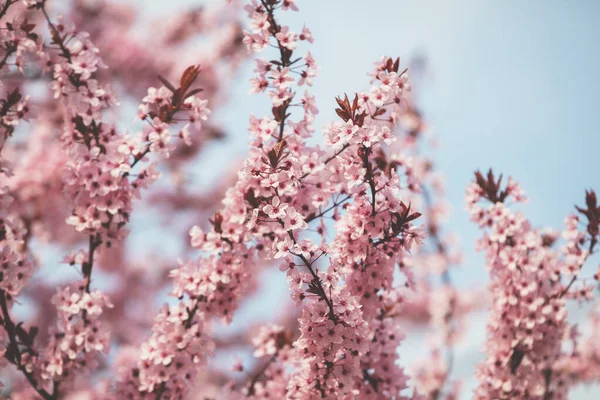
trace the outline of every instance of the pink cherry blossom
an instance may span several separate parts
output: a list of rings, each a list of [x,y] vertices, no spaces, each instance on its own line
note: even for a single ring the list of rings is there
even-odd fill
[[[321,70],[311,50],[315,39],[310,28],[294,19],[302,6],[297,0],[226,1],[178,11],[169,7],[153,21],[136,6],[112,0],[81,1],[60,6],[60,18],[50,1],[7,0],[0,3],[0,347],[3,395],[16,399],[331,399],[454,399],[467,396],[456,370],[461,346],[470,339],[471,312],[485,313],[487,327],[480,356],[472,374],[476,381],[473,399],[566,400],[575,386],[600,380],[600,315],[597,288],[600,270],[590,269],[600,241],[600,206],[593,190],[566,216],[562,230],[536,226],[521,207],[527,199],[518,181],[491,172],[477,173],[465,192],[466,211],[481,234],[475,245],[484,262],[463,263],[459,243],[447,217],[452,208],[432,150],[438,144],[420,107],[412,77],[423,75],[418,63],[382,56],[363,80],[356,76],[336,98],[321,99],[311,90]],[[247,145],[239,162],[229,156],[234,132],[226,132],[226,103],[239,104],[231,89],[249,59],[253,115],[248,116]],[[488,287],[466,287],[455,280],[454,269],[462,265],[487,271]],[[425,341],[416,363],[405,355],[412,340]],[[353,40],[347,63],[360,62],[361,44]],[[587,317],[574,318],[575,305],[586,305]],[[317,127],[319,113],[329,120]]]

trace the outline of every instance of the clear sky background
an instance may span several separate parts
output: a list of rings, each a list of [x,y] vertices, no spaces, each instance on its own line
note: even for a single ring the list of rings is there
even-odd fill
[[[300,0],[300,13],[286,13],[282,22],[298,29],[305,23],[312,31],[316,41],[310,48],[322,70],[312,89],[321,110],[316,122],[317,128],[334,118],[334,96],[365,89],[372,63],[383,55],[400,56],[407,60],[416,53],[428,59],[428,72],[419,94],[419,101],[440,142],[436,164],[446,177],[449,200],[454,207],[447,229],[460,234],[465,260],[464,266],[453,274],[454,282],[465,287],[484,284],[487,276],[481,256],[474,254],[474,243],[480,232],[469,221],[463,209],[464,190],[475,169],[493,167],[495,171],[511,175],[521,183],[531,201],[523,209],[536,225],[562,228],[563,219],[575,203],[582,204],[586,187],[600,189],[600,147],[598,97],[600,90],[600,0],[560,0],[494,1],[490,0],[416,1],[392,0]],[[234,87],[228,106],[216,114],[229,134],[229,153],[233,145],[240,156],[245,155],[249,112],[264,115],[267,103],[257,97],[247,95],[252,64],[247,64]],[[473,336],[457,352],[456,375],[465,379],[464,399],[471,398],[473,366],[485,333],[482,316],[474,319]],[[201,3],[195,0],[137,1],[150,14]],[[422,343],[415,341],[401,348],[407,363],[425,353]],[[571,399],[600,399],[600,389],[576,390]],[[216,146],[206,157],[222,161],[227,153]]]

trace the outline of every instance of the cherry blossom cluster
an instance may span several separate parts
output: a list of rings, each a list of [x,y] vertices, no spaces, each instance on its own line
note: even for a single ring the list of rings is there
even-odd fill
[[[29,104],[28,106],[29,99],[27,96],[23,98],[18,89],[16,89],[6,94],[5,98],[0,99],[0,148],[2,148],[5,142],[22,120],[26,120],[29,109]],[[0,81],[0,90],[4,88]]]
[[[165,398],[181,398],[187,391],[195,376],[191,373],[198,365],[206,362],[206,357],[211,354],[214,345],[211,339],[204,331],[203,323],[204,317],[203,313],[197,311],[197,305],[190,309],[183,303],[173,306],[165,306],[155,319],[155,323],[151,338],[142,344],[140,354],[140,367],[126,370],[132,375],[127,377],[123,376],[119,379],[128,378],[118,388],[118,396],[125,398],[134,398],[140,392],[154,392],[161,397],[166,391]],[[134,386],[130,383],[139,382],[139,386]]]
[[[206,107],[206,100],[215,108],[225,100],[229,82],[233,82],[233,74],[244,57],[236,8],[217,3],[159,16],[161,29],[152,29],[145,35],[126,34],[139,27],[139,13],[136,7],[113,1],[77,1],[69,17],[91,33],[110,69],[99,71],[99,76],[117,83],[120,90],[126,89],[129,95],[137,100],[143,93],[149,95],[140,108],[146,107],[155,117],[166,104],[173,104],[172,92],[179,88],[182,67],[192,64],[200,65],[201,72],[195,76],[194,87],[189,88],[184,102],[171,122],[179,122],[176,127],[169,123],[172,136],[163,129],[166,125],[158,123],[154,133],[149,128],[153,119],[149,114],[145,119],[147,127],[140,138],[153,140],[155,148],[159,148],[170,157],[161,161],[161,185],[150,189],[139,208],[149,204],[159,209],[170,225],[172,220],[167,216],[173,213],[188,213],[191,220],[206,220],[206,213],[212,210],[224,193],[223,186],[204,193],[198,191],[196,185],[189,185],[190,175],[186,169],[193,163],[198,162],[205,145],[211,141],[221,138],[226,134],[220,126],[204,118],[210,112]],[[134,231],[127,243],[122,242],[101,254],[97,267],[118,274],[124,292],[118,288],[111,291],[111,297],[115,305],[110,314],[112,329],[119,337],[120,343],[126,336],[128,343],[137,344],[145,334],[155,306],[151,296],[144,295],[149,289],[161,293],[170,284],[167,274],[174,263],[161,254],[146,255],[146,259],[131,260],[129,247],[133,241],[139,241],[141,236]],[[177,235],[186,236],[190,225],[177,226]],[[194,51],[190,51],[189,44],[199,40],[211,46],[194,47]],[[148,86],[157,86],[156,74],[166,87],[147,90]],[[162,104],[152,103],[158,99],[150,92],[160,93]],[[132,320],[136,321],[136,330],[130,329]],[[173,146],[182,139],[186,146]],[[231,179],[222,179],[222,185],[227,185]],[[140,307],[147,312],[131,312]],[[201,86],[202,92],[191,92]],[[126,330],[122,321],[128,322]],[[197,135],[201,125],[202,133]],[[145,22],[146,28],[152,25]]]
[[[214,219],[216,231],[205,235],[196,227],[191,230],[192,246],[214,252],[214,255],[191,262],[183,263],[170,274],[174,281],[173,295],[182,300],[175,305],[166,308],[154,321],[151,337],[142,344],[136,366],[125,369],[118,378],[117,392],[119,396],[143,397],[145,393],[156,393],[167,398],[174,398],[188,391],[200,367],[204,365],[214,346],[205,328],[205,322],[211,315],[231,319],[241,293],[241,288],[248,267],[247,252],[243,244],[239,244],[239,250],[235,251],[229,228],[245,229],[243,224],[232,222],[230,226],[224,222],[224,218],[217,214]],[[226,215],[224,211],[230,211],[225,208],[221,211]]]
[[[389,179],[371,158],[384,142],[391,139],[391,127],[373,119],[387,112],[381,106],[371,114],[369,94],[357,96],[353,103],[339,101],[342,121],[335,124],[339,127],[355,125],[354,131],[332,156],[317,147],[309,147],[305,141],[313,130],[311,125],[316,108],[312,97],[306,92],[299,104],[304,109],[303,118],[297,122],[292,121],[291,107],[295,96],[293,73],[300,75],[296,85],[310,84],[306,77],[315,76],[316,66],[311,56],[293,58],[296,37],[289,28],[278,24],[274,17],[274,10],[293,8],[284,3],[273,2],[261,4],[253,3],[245,8],[253,22],[254,33],[245,32],[245,42],[250,50],[261,50],[266,47],[258,44],[271,41],[280,50],[280,60],[271,63],[259,58],[253,83],[255,91],[266,91],[273,105],[273,117],[251,118],[250,132],[252,136],[250,154],[238,176],[238,182],[226,194],[221,210],[215,214],[208,233],[196,226],[190,231],[192,246],[208,254],[193,264],[185,263],[171,274],[175,279],[174,295],[181,298],[190,319],[197,309],[206,315],[229,318],[235,308],[249,267],[256,257],[281,259],[292,289],[292,298],[302,305],[300,336],[294,343],[295,369],[287,384],[287,395],[291,398],[332,397],[360,392],[371,382],[387,381],[385,377],[370,376],[371,365],[360,366],[360,355],[368,353],[372,332],[362,312],[360,301],[342,281],[341,266],[344,246],[360,249],[366,254],[357,254],[356,263],[365,262],[367,247],[373,246],[376,253],[380,245],[385,259],[394,259],[386,253],[410,248],[424,233],[411,227],[411,222],[419,216],[398,199],[399,180],[394,168],[388,168],[392,175]],[[366,216],[373,217],[378,223],[371,229],[380,231],[381,244],[368,244],[343,235],[334,241],[330,267],[322,271],[318,266],[319,260],[328,258],[329,246],[298,236],[309,224],[337,208],[340,197],[355,198],[357,213],[347,212],[349,222]],[[179,370],[169,363],[167,373],[157,375],[142,357],[124,383],[143,392],[155,392],[168,397],[181,390],[179,377],[189,374],[190,369]],[[406,73],[398,73],[399,63],[385,58],[378,66],[379,81],[387,86],[392,121],[406,87]],[[374,281],[372,290],[391,287],[392,276],[384,276],[383,280]],[[312,39],[306,27],[298,38]],[[388,391],[393,396],[405,387],[401,385]],[[153,332],[165,332],[158,320]],[[375,349],[370,359],[376,363],[379,357]],[[152,357],[151,364],[158,365],[160,358]],[[375,319],[381,313],[374,311],[371,318]],[[168,343],[173,339],[163,338],[161,343]],[[326,234],[322,220],[321,236]],[[393,367],[396,357],[392,357],[389,365]],[[334,205],[324,210],[333,199]]]
[[[34,263],[27,249],[27,238],[28,232],[21,219],[6,210],[14,200],[6,187],[0,188],[0,194],[2,201],[2,210],[0,213],[0,230],[1,252],[0,250],[1,264],[0,271],[2,279],[0,279],[0,290],[5,298],[4,301],[11,300],[20,293],[29,277],[33,274]],[[1,171],[3,177],[9,171]]]
[[[166,85],[158,89],[150,88],[139,109],[138,117],[149,122],[150,127],[138,135],[120,134],[114,126],[104,125],[101,121],[101,108],[115,104],[108,86],[101,87],[91,76],[102,62],[94,56],[97,51],[84,35],[66,31],[69,43],[55,34],[54,38],[63,53],[65,62],[54,65],[55,91],[58,87],[67,104],[67,110],[76,110],[74,115],[67,115],[72,124],[66,127],[64,137],[71,159],[67,164],[66,190],[71,192],[74,203],[74,214],[66,220],[77,229],[89,235],[89,251],[83,256],[82,270],[86,279],[83,291],[89,292],[91,272],[95,250],[102,245],[110,249],[112,242],[120,242],[128,233],[124,227],[129,219],[133,199],[140,196],[139,192],[159,177],[153,164],[143,169],[133,178],[132,168],[149,153],[158,153],[167,158],[174,147],[171,141],[170,125],[184,114],[191,125],[184,125],[178,136],[186,143],[190,142],[190,126],[194,128],[194,135],[200,131],[202,122],[210,112],[206,106],[206,101],[194,96],[201,90],[190,88],[200,71],[200,67],[192,66],[185,70],[177,88],[163,79]],[[105,341],[96,338],[96,332],[102,333],[102,329],[89,323],[88,318],[93,315],[90,309],[82,308],[85,330],[89,331],[85,339],[93,341],[94,345],[88,348],[92,350],[106,350]],[[59,347],[64,351],[65,343],[73,338],[65,331]],[[78,263],[80,252],[68,258],[69,262]],[[63,301],[68,296],[60,296]]]
[[[61,21],[54,24],[47,13],[44,2],[33,2],[27,8],[38,10],[46,20],[53,40],[48,53],[40,55],[52,69],[51,92],[62,104],[61,150],[66,156],[61,168],[63,173],[61,189],[73,210],[65,222],[88,236],[89,249],[70,253],[64,260],[71,265],[80,265],[84,280],[59,290],[52,300],[57,310],[56,321],[50,326],[49,339],[42,350],[33,349],[37,328],[27,331],[10,321],[8,300],[20,290],[21,282],[31,274],[31,261],[14,251],[27,250],[23,236],[32,234],[23,229],[23,222],[6,217],[7,256],[6,267],[8,286],[1,291],[3,307],[3,326],[9,339],[8,358],[25,376],[35,391],[44,398],[57,398],[60,383],[75,387],[77,382],[84,382],[85,371],[93,371],[97,353],[109,351],[109,332],[100,318],[106,308],[113,306],[105,295],[97,290],[91,290],[92,268],[99,252],[123,240],[128,232],[125,226],[129,219],[134,198],[139,196],[139,191],[159,177],[152,164],[134,175],[132,168],[149,153],[163,151],[157,136],[164,141],[165,126],[176,122],[180,112],[188,115],[197,135],[201,127],[199,122],[211,111],[206,108],[206,102],[195,96],[201,89],[190,88],[200,71],[194,66],[187,69],[180,80],[180,86],[157,89],[163,94],[171,94],[169,99],[145,99],[143,105],[152,116],[151,129],[137,135],[123,134],[113,125],[103,122],[103,110],[118,104],[110,88],[94,78],[98,70],[105,67],[88,35]],[[24,103],[19,104],[21,94],[15,89],[3,103],[6,120],[14,115],[21,118],[27,109]],[[27,33],[28,40],[39,37],[30,31],[36,26],[25,22],[21,26]],[[185,126],[181,137],[189,143],[189,127]],[[7,193],[4,210],[10,208],[11,198]]]
[[[84,285],[72,285],[62,289],[52,298],[52,302],[56,307],[58,312],[56,326],[49,333],[50,341],[44,355],[41,377],[45,380],[55,381],[60,380],[63,375],[67,378],[62,380],[63,384],[72,384],[67,379],[72,381],[83,377],[82,373],[73,373],[77,371],[85,372],[93,370],[93,364],[98,362],[95,358],[98,352],[107,351],[109,344],[109,334],[100,320],[105,309],[113,307],[108,298],[99,290],[86,291]]]
[[[199,67],[190,67],[183,75],[180,82],[180,87],[176,88],[167,81],[161,78],[166,85],[158,89],[149,87],[148,92],[138,109],[138,117],[142,120],[147,120],[152,127],[144,137],[144,141],[150,144],[144,152],[157,152],[168,158],[171,151],[175,150],[175,146],[171,141],[173,136],[169,129],[169,124],[174,120],[176,112],[179,121],[184,120],[188,122],[182,127],[177,136],[183,140],[185,144],[191,145],[191,136],[199,134],[202,127],[202,122],[207,120],[210,111],[207,107],[208,101],[195,96],[203,89],[190,89],[190,85],[194,82],[199,72]],[[138,157],[143,157],[144,153],[140,155],[139,146],[133,148],[130,143],[131,154]]]
[[[35,130],[40,134],[32,135],[30,149],[39,149],[45,154],[41,159],[47,162],[47,169],[34,150],[26,154],[26,158],[15,160],[19,167],[18,175],[11,179],[11,189],[18,197],[16,211],[22,214],[27,224],[43,237],[55,239],[70,244],[78,241],[77,236],[61,228],[58,221],[66,219],[65,210],[81,204],[68,219],[79,231],[89,234],[89,250],[74,251],[64,259],[68,264],[81,266],[85,277],[84,285],[75,284],[65,290],[88,292],[92,266],[106,270],[116,270],[127,261],[114,256],[123,250],[122,241],[127,234],[126,224],[131,216],[133,198],[159,176],[152,165],[139,172],[134,171],[133,167],[155,151],[168,156],[177,137],[169,138],[169,129],[184,118],[190,123],[176,129],[178,137],[198,150],[198,144],[206,141],[197,134],[208,130],[201,126],[210,112],[196,87],[190,87],[191,83],[209,82],[210,95],[215,97],[214,74],[214,65],[219,60],[214,56],[207,60],[210,78],[206,79],[205,67],[190,67],[175,86],[163,78],[159,78],[165,86],[149,90],[139,110],[146,110],[144,119],[150,127],[135,135],[122,134],[119,128],[102,122],[102,109],[115,105],[110,87],[98,83],[108,77],[100,59],[93,58],[99,53],[86,34],[75,31],[74,27],[61,22],[50,25],[53,43],[42,70],[51,66],[55,71],[52,87],[56,95],[67,107],[56,110],[52,103],[43,105],[50,124]],[[86,336],[79,330],[76,314],[61,313],[51,325],[51,340],[46,351],[53,374],[67,373],[67,367],[59,368],[52,358],[56,352],[64,351],[72,343],[82,344],[81,338]],[[235,28],[220,37],[221,57],[236,58],[235,41]],[[63,146],[57,146],[56,137],[48,133],[55,129],[65,129],[52,114],[61,115],[74,109],[74,113],[67,116],[73,124],[70,132],[64,132],[62,140]],[[98,329],[90,323],[92,315],[96,326],[97,314],[83,312],[84,326],[92,341]],[[129,291],[134,284],[144,284],[135,271],[123,275]],[[108,314],[108,318],[125,317],[125,310],[120,307]],[[32,2],[28,5],[33,10],[42,10],[45,18],[44,2]],[[117,304],[133,300],[118,292]],[[206,31],[209,18],[203,18],[201,29]],[[42,195],[51,188],[53,194],[46,200]],[[61,321],[75,321],[71,330]],[[209,127],[207,138],[218,136]],[[77,331],[74,336],[56,330],[64,330]],[[69,297],[59,292],[55,301]],[[180,153],[189,158],[194,154],[184,151]],[[117,63],[116,67],[126,70],[126,66]],[[68,169],[64,181],[59,177]],[[206,17],[217,19],[221,17],[215,14]],[[140,82],[138,77],[130,82]],[[63,362],[70,362],[66,355]],[[161,67],[160,72],[168,71]],[[105,308],[103,318],[107,317]]]
[[[0,26],[0,72],[8,71],[10,65],[16,66],[19,73],[23,72],[26,56],[30,55],[37,56],[43,54],[42,47],[42,42],[34,31],[35,25],[25,20],[14,19],[8,22],[8,16],[4,17],[14,1],[8,0],[2,5],[0,12],[0,19],[7,18]],[[21,120],[26,119],[29,109],[28,101],[29,97],[21,94],[18,88],[10,90],[6,90],[5,85],[0,81],[0,93],[2,93],[0,100],[0,150],[6,140],[12,133]]]
[[[566,229],[563,235],[567,241],[563,249],[553,249],[557,236],[535,229],[522,213],[513,211],[505,204],[509,200],[521,202],[526,200],[519,185],[509,177],[506,187],[502,187],[502,175],[497,179],[491,171],[486,175],[477,172],[475,181],[467,188],[466,203],[474,222],[487,229],[478,244],[480,249],[485,251],[487,265],[491,275],[490,290],[494,299],[488,320],[488,337],[485,345],[486,359],[477,369],[479,384],[474,395],[478,399],[527,399],[567,398],[570,380],[564,369],[558,367],[563,356],[562,343],[564,338],[571,329],[567,317],[566,300],[570,297],[584,299],[588,296],[584,286],[573,294],[568,294],[576,275],[597,242],[598,210],[594,193],[589,191],[586,199],[587,209],[577,209],[588,218],[587,234],[578,230],[576,214],[566,218]],[[484,208],[477,203],[482,199],[487,199],[491,204]],[[563,277],[571,279],[567,285],[563,281]],[[585,249],[581,246],[589,242],[589,247]]]
[[[42,53],[42,43],[38,35],[33,30],[36,26],[26,20],[13,19],[2,24],[2,29],[0,29],[0,71],[8,70],[9,63],[14,64],[21,73],[25,64],[25,57],[29,54]],[[0,18],[5,16],[10,6],[17,1],[11,0],[5,1],[0,10]]]
[[[302,204],[301,209],[306,211],[305,222],[322,219],[318,232],[324,237],[320,245],[307,238],[296,240],[295,224],[287,225],[285,217],[291,214],[294,221],[298,207],[292,202],[297,192],[287,184],[281,188],[281,172],[277,169],[279,181],[265,183],[264,186],[277,184],[274,199],[260,210],[254,209],[250,227],[281,225],[283,238],[274,242],[274,258],[284,257],[281,269],[286,271],[293,299],[303,305],[300,321],[300,337],[294,344],[302,361],[291,378],[287,396],[291,398],[336,397],[361,393],[373,393],[373,387],[379,386],[383,393],[395,397],[404,387],[401,381],[396,380],[397,387],[383,373],[378,377],[366,358],[361,366],[360,354],[368,354],[372,363],[379,361],[376,348],[368,352],[368,345],[376,331],[365,322],[381,316],[386,308],[384,295],[374,295],[380,290],[391,289],[395,251],[402,252],[421,240],[423,232],[412,228],[411,223],[420,214],[411,212],[398,196],[400,185],[395,165],[386,168],[386,161],[381,145],[392,140],[393,122],[399,113],[404,91],[408,89],[405,73],[398,73],[399,63],[386,58],[376,65],[375,85],[370,92],[355,96],[351,104],[348,98],[338,100],[338,114],[344,121],[331,124],[326,133],[326,144],[334,151],[333,155],[308,165],[314,172],[295,173],[298,181],[312,183],[320,190],[315,192],[311,187],[300,186],[312,200],[312,204]],[[275,111],[293,98],[293,92],[288,88],[285,62],[290,50],[295,49],[294,40],[308,35],[294,35],[289,29],[276,25],[272,16],[273,9],[266,3],[264,8],[247,7],[258,29],[264,25],[263,20],[274,26],[275,38],[282,53],[282,64],[271,77],[276,89],[268,93]],[[324,244],[325,226],[322,218],[333,209],[338,234],[331,245]],[[294,150],[285,135],[280,134],[273,153],[269,153],[271,167],[278,166],[283,138],[291,156]],[[270,86],[267,75],[260,72],[274,68],[259,61],[253,86],[257,89]],[[246,44],[255,50],[264,48],[264,36],[256,33],[246,35]],[[328,255],[331,260],[326,273],[318,271],[318,261]],[[392,355],[387,373],[398,377],[398,368]],[[371,314],[364,314],[370,301],[378,302]],[[337,207],[349,200],[340,219]],[[303,85],[305,77],[312,75],[301,72],[298,84]],[[294,171],[284,164],[285,178]],[[352,287],[351,279],[355,275],[358,288]],[[265,132],[273,136],[274,123]],[[376,118],[385,115],[389,118],[380,123]],[[389,262],[389,269],[381,268],[385,261]],[[371,237],[381,239],[373,244]],[[269,180],[277,179],[271,172]],[[332,206],[322,211],[332,201]],[[289,193],[287,199],[281,193]]]
[[[262,191],[272,194],[272,187],[279,185],[277,174],[270,173],[261,179],[258,171],[253,171],[253,164],[270,169],[279,162],[285,145],[281,141],[278,149],[271,150],[265,164],[262,148],[253,143],[251,154],[244,167],[238,175],[239,179],[235,186],[227,191],[221,210],[217,212],[211,221],[212,227],[210,232],[204,232],[200,227],[194,227],[190,232],[192,246],[210,255],[191,263],[185,263],[171,274],[175,281],[174,294],[182,299],[181,308],[187,309],[190,316],[195,315],[196,309],[204,313],[205,318],[216,316],[230,318],[237,305],[250,264],[258,254],[258,246],[254,248],[248,246],[250,239],[263,237],[257,226],[252,227],[251,215],[258,217],[258,212],[248,211],[247,201],[251,204],[259,200],[254,196]],[[184,389],[180,384],[186,381],[176,378],[187,374],[194,376],[198,366],[193,364],[183,369],[177,369],[171,362],[167,367],[167,372],[163,375],[156,374],[148,364],[154,364],[158,362],[156,358],[152,358],[145,364],[141,358],[133,374],[137,379],[119,379],[123,384],[120,390],[124,393],[132,388],[141,392],[152,392],[157,385],[157,392],[167,397]],[[306,225],[301,215],[290,208],[280,220],[290,229],[298,229]],[[157,319],[153,332],[169,332],[160,326],[165,322]],[[274,136],[270,135],[262,141],[268,143],[273,141]],[[269,203],[276,208],[280,205],[277,199]],[[165,337],[162,342],[173,341]],[[303,129],[302,125],[298,124],[297,130]]]

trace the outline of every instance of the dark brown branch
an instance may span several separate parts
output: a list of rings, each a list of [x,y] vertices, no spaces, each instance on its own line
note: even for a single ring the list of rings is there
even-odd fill
[[[247,396],[251,396],[255,394],[255,390],[254,388],[256,384],[257,384],[259,380],[264,374],[270,365],[277,359],[278,355],[277,351],[263,366],[253,377],[248,388],[248,391]]]
[[[329,319],[333,322],[337,324],[337,317],[334,311],[332,301],[328,298],[324,288],[323,288],[321,279],[318,275],[314,270],[310,261],[305,258],[301,253],[298,256],[302,261],[312,275],[315,288],[315,294],[325,301],[329,309]],[[291,230],[287,232],[295,245],[297,242]],[[283,227],[284,224],[282,220],[278,220]]]
[[[376,216],[376,186],[374,180],[373,172],[371,164],[369,158],[370,148],[363,145],[362,150],[363,148],[363,165],[366,169],[366,180],[370,188],[371,193],[372,211],[371,216]]]
[[[90,291],[91,278],[94,260],[94,253],[95,251],[101,243],[101,240],[98,233],[95,235],[90,235],[89,237],[88,258],[87,262],[84,263],[82,267],[82,272],[84,276],[85,284],[85,290],[88,294]]]
[[[56,388],[52,394],[47,392],[45,389],[38,387],[38,383],[32,373],[27,370],[26,366],[21,363],[21,355],[22,355],[16,333],[16,327],[14,323],[11,319],[7,304],[6,293],[0,289],[0,306],[2,313],[2,323],[8,335],[9,341],[7,348],[7,353],[4,357],[20,371],[21,371],[33,388],[40,396],[46,400],[53,400],[58,399],[58,394]],[[28,349],[28,353],[33,353],[33,349]]]
[[[572,278],[568,284],[563,291],[559,294],[558,298],[561,298],[568,293],[568,292],[577,279],[579,274],[575,274]],[[593,252],[596,244],[597,244],[597,238],[594,236],[592,236],[588,250],[588,254],[584,260],[583,261],[584,264]],[[580,267],[580,269],[583,265],[583,263]]]
[[[339,201],[334,201],[334,204],[326,209],[314,215],[309,215],[305,220],[306,223],[310,223],[314,220],[323,216],[328,212],[334,209],[339,206],[343,203],[351,199],[353,197],[349,195],[345,197],[345,198],[338,202]]]
[[[6,53],[0,62],[0,70],[5,66],[8,59],[16,50],[18,48],[15,46],[10,46],[6,48]]]
[[[17,0],[6,0],[6,1],[0,10],[0,19],[2,19],[5,15],[9,8],[12,4],[16,3]]]

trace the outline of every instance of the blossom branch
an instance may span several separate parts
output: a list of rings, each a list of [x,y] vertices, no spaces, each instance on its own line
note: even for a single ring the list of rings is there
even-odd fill
[[[0,9],[0,20],[2,19],[12,4],[16,3],[19,0],[6,0]],[[1,69],[1,65],[0,67]]]
[[[9,337],[9,343],[4,357],[18,369],[24,375],[31,385],[31,386],[40,396],[46,400],[53,400],[58,399],[57,383],[53,382],[55,387],[51,394],[39,386],[38,382],[32,373],[28,370],[27,366],[21,363],[22,355],[19,345],[24,345],[27,353],[33,354],[34,350],[26,343],[17,339],[17,334],[19,334],[19,338],[23,337],[32,340],[35,335],[33,329],[27,334],[20,325],[15,325],[11,319],[7,304],[7,295],[4,290],[0,289],[0,308],[2,312],[2,324]]]
[[[255,386],[268,369],[270,365],[274,363],[277,359],[279,353],[274,353],[269,359],[256,373],[252,378],[248,387],[247,393],[247,397],[255,395]]]
[[[586,202],[587,208],[575,206],[576,210],[581,214],[586,217],[587,221],[586,228],[586,232],[588,237],[589,243],[587,251],[580,263],[579,270],[580,270],[589,257],[594,253],[595,247],[598,242],[600,234],[600,206],[598,203],[595,191],[591,190],[586,192]],[[576,280],[579,274],[578,273],[573,276],[568,284],[558,297],[563,297],[569,290]]]

